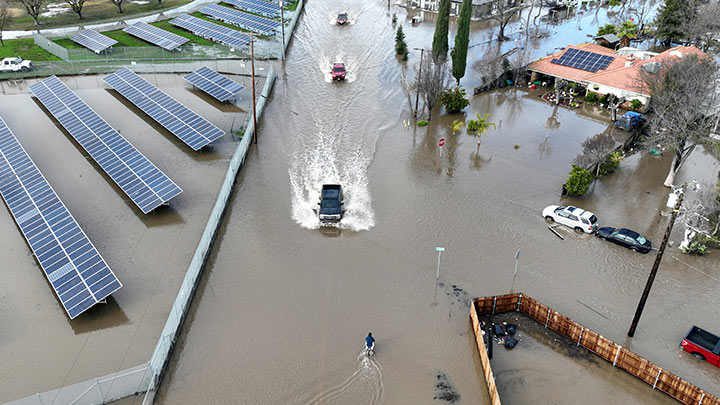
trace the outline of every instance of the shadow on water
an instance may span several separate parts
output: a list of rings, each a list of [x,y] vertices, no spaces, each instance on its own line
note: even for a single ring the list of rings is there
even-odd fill
[[[122,325],[127,324],[129,320],[122,309],[114,298],[111,296],[106,299],[106,304],[98,303],[73,320],[68,319],[68,322],[76,335],[78,335],[115,327]]]

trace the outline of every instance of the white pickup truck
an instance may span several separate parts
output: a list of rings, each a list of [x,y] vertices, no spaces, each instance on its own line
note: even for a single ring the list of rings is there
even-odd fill
[[[31,61],[23,59],[19,57],[7,57],[9,58],[4,58],[0,64],[0,72],[16,72],[20,71],[25,72],[29,71],[33,69],[33,65]]]

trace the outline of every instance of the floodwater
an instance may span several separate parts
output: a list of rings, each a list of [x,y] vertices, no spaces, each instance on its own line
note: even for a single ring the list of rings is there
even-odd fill
[[[624,338],[655,255],[640,255],[590,236],[559,228],[566,240],[555,238],[539,214],[546,205],[571,202],[596,212],[602,224],[635,228],[658,245],[668,218],[658,216],[668,191],[661,186],[670,162],[669,156],[630,155],[617,172],[598,181],[590,195],[575,199],[561,199],[560,190],[583,140],[609,128],[604,110],[556,108],[540,100],[541,90],[510,89],[473,96],[464,116],[435,115],[428,127],[408,126],[413,98],[403,89],[403,76],[419,59],[416,51],[405,68],[394,56],[394,30],[384,2],[309,1],[260,127],[259,145],[251,150],[173,358],[157,399],[158,403],[208,403],[359,404],[432,403],[438,395],[438,375],[462,403],[488,403],[468,318],[470,298],[520,290],[715,394],[720,394],[717,369],[678,350],[680,339],[693,323],[711,328],[720,321],[716,308],[720,271],[716,254],[700,258],[681,255],[676,248],[668,248],[635,338]],[[544,369],[572,373],[579,368],[563,357],[539,354],[520,361],[528,367],[511,369],[514,378],[540,382],[523,387],[545,399],[562,387],[557,403],[604,403],[600,389],[574,384],[571,374],[549,386],[529,377]],[[346,188],[347,216],[339,228],[320,228],[313,212],[322,183],[339,182]],[[633,378],[621,373],[590,372],[585,378],[604,380],[598,386],[629,390],[618,398],[640,398],[637,403],[653,402],[651,387],[613,380]],[[718,163],[700,149],[680,172],[677,180],[715,181]],[[463,129],[453,135],[451,121],[471,118],[488,112],[497,126],[478,142]],[[396,11],[405,25],[409,46],[429,46],[432,30],[428,23],[411,27],[403,9]],[[345,62],[353,81],[329,84],[326,78],[332,62]],[[359,356],[368,330],[377,338],[375,357],[369,362]],[[356,24],[340,28],[328,23],[329,15],[348,10]],[[521,249],[517,278],[512,282],[516,250]],[[467,88],[481,79],[468,68]],[[672,235],[676,247],[683,230],[678,225]],[[440,138],[448,139],[442,152],[435,146]],[[440,245],[446,249],[439,259],[434,248]]]
[[[108,374],[147,362],[154,348],[206,222],[238,141],[230,136],[230,130],[243,124],[249,93],[244,93],[239,107],[226,107],[197,93],[178,75],[143,75],[151,82],[225,131],[226,135],[210,149],[194,152],[102,82],[102,76],[62,78],[84,100],[185,191],[165,206],[145,216],[129,199],[31,95],[27,88],[32,82],[1,82],[0,114],[120,280],[125,285],[109,299],[107,305],[98,305],[74,320],[70,321],[47,281],[5,204],[0,208],[0,249],[2,253],[0,284],[0,360],[0,402],[9,401]],[[240,83],[249,79],[235,77]]]

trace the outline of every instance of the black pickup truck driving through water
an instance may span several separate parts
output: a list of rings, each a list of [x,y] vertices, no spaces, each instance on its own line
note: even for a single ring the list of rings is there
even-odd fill
[[[320,222],[323,224],[329,224],[338,223],[341,221],[344,211],[344,200],[342,188],[339,184],[326,184],[322,186],[320,203],[318,203],[320,207],[318,213]]]

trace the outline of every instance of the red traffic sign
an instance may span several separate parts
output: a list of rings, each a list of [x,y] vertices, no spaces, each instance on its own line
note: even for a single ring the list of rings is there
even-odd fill
[[[444,146],[445,142],[446,142],[445,138],[441,138],[438,142],[438,146],[440,147]]]

